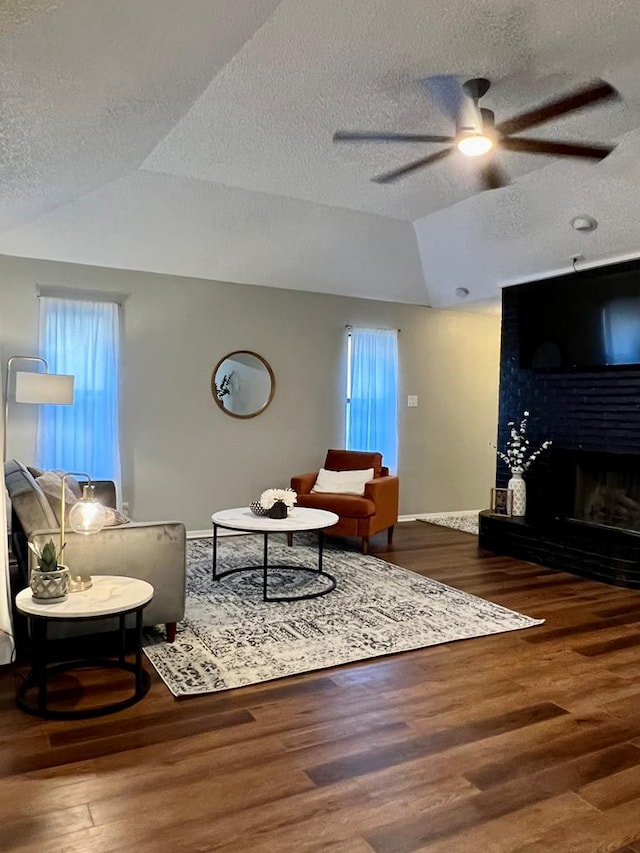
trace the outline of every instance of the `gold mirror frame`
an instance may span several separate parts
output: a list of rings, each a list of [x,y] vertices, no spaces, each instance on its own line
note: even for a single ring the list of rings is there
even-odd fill
[[[235,418],[243,419],[247,419],[255,417],[265,411],[270,404],[275,394],[275,377],[272,368],[265,358],[253,351],[243,350],[237,350],[227,354],[220,359],[214,368],[211,378],[211,393],[218,407],[228,415]],[[251,356],[258,360],[264,367],[268,374],[270,382],[270,389],[268,398],[264,404],[256,410],[248,414],[242,414],[231,411],[224,406],[223,399],[219,397],[217,385],[215,381],[216,375],[220,367],[226,360],[231,359],[237,355]]]

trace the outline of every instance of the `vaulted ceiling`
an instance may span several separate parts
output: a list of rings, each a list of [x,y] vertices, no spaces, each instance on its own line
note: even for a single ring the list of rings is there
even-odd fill
[[[637,0],[542,0],[527,4],[504,0],[320,0],[134,0],[5,0],[0,6],[0,253],[447,307],[459,304],[456,288],[468,288],[468,302],[496,297],[502,285],[568,268],[577,254],[587,263],[640,252],[640,61],[636,59],[640,30]],[[493,86],[483,102],[502,120],[599,76],[614,84],[623,98],[547,123],[527,136],[618,143],[615,152],[598,164],[503,152],[497,155],[513,182],[503,189],[479,193],[473,163],[457,154],[388,186],[370,182],[373,175],[438,150],[436,145],[332,144],[335,129],[368,129],[451,134],[451,122],[427,93],[422,80],[436,74],[489,77]],[[581,212],[596,217],[600,227],[588,234],[574,232],[568,222]]]

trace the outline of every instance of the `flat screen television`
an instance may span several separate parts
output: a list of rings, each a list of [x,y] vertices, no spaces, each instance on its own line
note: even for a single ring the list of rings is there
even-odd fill
[[[588,369],[640,365],[640,260],[582,271],[517,287],[517,311],[521,367],[543,370]]]

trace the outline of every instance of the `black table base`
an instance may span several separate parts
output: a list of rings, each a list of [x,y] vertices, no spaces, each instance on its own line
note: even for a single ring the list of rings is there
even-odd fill
[[[19,708],[27,713],[47,719],[69,720],[94,718],[115,712],[134,705],[146,695],[150,687],[150,677],[142,662],[142,612],[143,606],[117,615],[119,619],[119,653],[112,658],[87,658],[55,664],[46,663],[48,618],[29,615],[32,633],[32,668],[17,692],[16,703]],[[84,709],[63,709],[49,707],[48,683],[57,675],[69,671],[89,668],[101,668],[121,670],[133,674],[133,693],[121,700]],[[135,661],[131,663],[125,660],[125,621],[128,613],[136,613],[136,630]],[[113,618],[114,614],[92,617],[75,617],[68,620],[56,619],[56,621],[93,621],[99,619]]]
[[[217,572],[217,546],[218,526],[224,526],[213,523],[213,534],[212,577],[215,582],[227,576],[245,571],[263,571],[263,602],[280,602],[310,600],[327,594],[335,589],[337,582],[334,576],[323,570],[323,533],[321,529],[318,533],[318,569],[298,565],[270,564],[268,560],[268,538],[270,531],[246,531],[258,533],[263,536],[263,564],[233,568],[222,572]],[[268,594],[268,576],[270,570],[288,570],[305,573],[317,578],[321,577],[329,581],[324,588],[315,592],[286,596],[276,596]],[[280,533],[284,531],[272,531]]]

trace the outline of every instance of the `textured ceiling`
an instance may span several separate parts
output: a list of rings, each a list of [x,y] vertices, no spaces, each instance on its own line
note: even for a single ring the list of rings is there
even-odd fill
[[[447,4],[412,0],[197,0],[179,4],[171,0],[57,0],[5,0],[0,6],[0,80],[4,111],[0,128],[0,252],[4,253],[442,306],[459,305],[454,289],[467,286],[471,301],[495,297],[501,285],[567,267],[575,254],[590,260],[640,251],[637,192],[640,171],[640,64],[636,59],[640,30],[637,0],[542,0],[524,5],[505,0],[451,0]],[[514,183],[506,189],[476,195],[473,163],[457,155],[388,187],[371,183],[370,176],[438,149],[429,145],[332,145],[335,129],[381,129],[450,134],[452,124],[429,97],[420,81],[428,75],[489,76],[493,85],[483,104],[496,110],[498,121],[598,76],[618,86],[624,100],[549,123],[527,135],[620,143],[616,151],[598,166],[526,155],[498,154]],[[601,225],[592,235],[576,234],[567,223],[577,212],[593,214]]]

